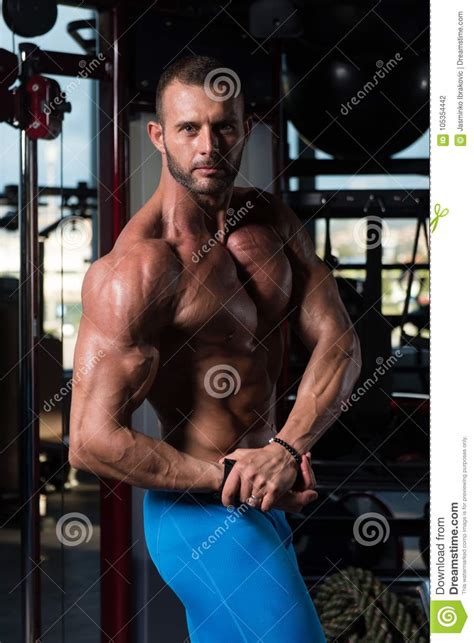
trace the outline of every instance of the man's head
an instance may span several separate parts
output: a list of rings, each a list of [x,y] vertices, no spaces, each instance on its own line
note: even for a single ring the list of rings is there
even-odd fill
[[[245,103],[238,76],[214,58],[203,56],[190,56],[178,60],[167,68],[159,79],[156,94],[157,123],[148,123],[148,133],[153,143],[161,153],[170,173],[175,180],[195,194],[211,195],[220,193],[234,182],[239,169],[244,146],[251,130],[251,117],[245,113]]]

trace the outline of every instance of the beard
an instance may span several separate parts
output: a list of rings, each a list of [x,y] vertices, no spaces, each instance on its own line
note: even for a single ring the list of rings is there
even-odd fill
[[[169,171],[173,178],[192,193],[198,195],[213,195],[221,192],[233,184],[240,168],[241,160],[243,152],[243,147],[240,151],[237,157],[232,160],[232,164],[226,163],[226,160],[218,159],[209,161],[210,166],[219,166],[220,174],[216,176],[199,179],[194,176],[192,171],[187,171],[181,167],[177,160],[171,153],[164,142],[165,152]]]

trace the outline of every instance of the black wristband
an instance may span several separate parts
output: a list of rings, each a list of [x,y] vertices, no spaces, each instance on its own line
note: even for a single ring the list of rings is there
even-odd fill
[[[269,443],[274,442],[275,442],[281,445],[286,449],[287,449],[296,461],[298,465],[300,465],[302,460],[302,458],[300,454],[289,444],[283,440],[279,438],[275,437],[272,437],[269,441]]]
[[[225,458],[224,461],[224,472],[223,479],[220,486],[218,490],[212,494],[214,499],[221,501],[222,492],[226,481],[232,469],[237,460]]]

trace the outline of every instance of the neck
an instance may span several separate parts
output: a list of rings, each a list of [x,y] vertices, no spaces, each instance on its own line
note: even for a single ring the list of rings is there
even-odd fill
[[[233,191],[233,185],[222,192],[214,195],[207,195],[193,193],[176,181],[164,166],[159,184],[152,198],[156,207],[155,211],[159,212],[165,232],[173,236],[188,233],[186,232],[213,234],[218,231],[224,230],[228,210]]]

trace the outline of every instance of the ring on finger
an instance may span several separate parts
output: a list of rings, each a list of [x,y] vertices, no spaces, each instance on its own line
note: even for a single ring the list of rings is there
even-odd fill
[[[254,505],[259,501],[261,501],[261,497],[257,496],[253,495],[255,494],[250,494],[252,495],[246,500],[246,504],[253,505]]]

